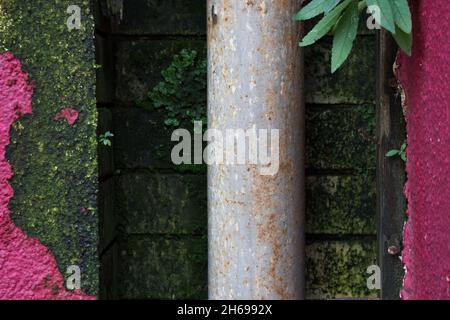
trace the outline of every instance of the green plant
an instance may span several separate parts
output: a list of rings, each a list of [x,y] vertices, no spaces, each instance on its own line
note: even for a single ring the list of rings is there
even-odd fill
[[[114,137],[114,134],[109,131],[108,131],[101,135],[100,135],[99,139],[100,143],[104,145],[105,146],[109,146],[109,148],[112,144],[110,138]]]
[[[183,49],[179,54],[175,55],[169,67],[161,72],[164,80],[157,84],[148,94],[151,104],[151,108],[164,110],[166,115],[164,122],[166,126],[178,127],[182,121],[201,121],[206,122],[207,71],[207,64],[206,59],[200,56],[197,51]],[[147,104],[142,102],[138,105],[147,109]]]
[[[386,155],[388,157],[400,156],[403,161],[406,161],[406,142],[404,142],[399,150],[394,149],[387,152]]]
[[[299,46],[307,46],[314,43],[330,32],[334,34],[332,54],[331,70],[333,74],[345,61],[348,57],[352,49],[354,40],[356,39],[359,20],[361,13],[365,8],[369,8],[370,12],[374,8],[378,9],[376,13],[372,12],[375,20],[380,26],[391,32],[401,49],[409,55],[411,54],[412,40],[412,23],[410,10],[407,0],[327,0],[311,0],[303,9],[294,16],[294,20],[308,20],[323,14],[325,15],[302,40]]]

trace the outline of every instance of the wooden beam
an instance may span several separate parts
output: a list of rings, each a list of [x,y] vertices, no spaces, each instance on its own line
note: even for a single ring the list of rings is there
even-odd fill
[[[400,298],[400,292],[404,273],[402,263],[400,259],[402,242],[403,228],[406,216],[406,201],[403,190],[406,177],[404,161],[398,157],[386,158],[387,151],[394,149],[399,149],[406,139],[405,122],[401,102],[401,96],[397,88],[397,81],[393,72],[398,47],[390,34],[384,30],[378,32],[378,47],[377,102],[377,200],[379,260],[381,271],[381,299],[391,300]]]

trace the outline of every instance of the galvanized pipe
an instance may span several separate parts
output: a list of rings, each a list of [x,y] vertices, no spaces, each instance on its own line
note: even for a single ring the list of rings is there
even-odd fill
[[[208,0],[208,127],[224,132],[229,129],[279,129],[279,169],[275,175],[261,175],[261,165],[247,163],[243,165],[217,164],[210,165],[208,171],[208,204],[209,218],[208,225],[209,247],[209,299],[302,299],[304,295],[304,119],[302,54],[298,44],[301,34],[301,25],[291,18],[299,9],[301,0]]]

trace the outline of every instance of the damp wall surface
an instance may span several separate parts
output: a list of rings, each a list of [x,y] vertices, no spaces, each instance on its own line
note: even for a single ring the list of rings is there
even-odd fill
[[[150,1],[124,1],[122,14],[107,5],[107,1],[98,1],[96,17],[97,63],[103,66],[98,71],[98,88],[99,132],[111,131],[114,135],[111,147],[99,147],[100,179],[99,205],[101,212],[101,298],[135,298],[158,299],[207,298],[207,246],[206,171],[204,166],[176,167],[171,161],[171,135],[174,128],[164,124],[170,117],[164,109],[156,109],[149,103],[148,94],[163,79],[161,72],[171,64],[173,57],[183,49],[196,50],[201,57],[206,58],[206,46],[205,1]],[[180,127],[192,130],[192,123],[183,122]],[[206,89],[203,94],[206,100]]]
[[[124,1],[122,15],[98,11],[96,31],[97,46],[98,81],[99,132],[112,131],[114,135],[112,148],[100,147],[100,207],[102,223],[101,257],[102,261],[101,284],[103,298],[207,298],[207,249],[206,172],[203,166],[179,167],[172,165],[170,155],[171,149],[175,144],[170,140],[172,129],[163,124],[168,117],[165,112],[151,108],[142,109],[139,102],[163,79],[160,73],[170,65],[174,55],[185,49],[196,49],[204,58],[206,45],[206,0],[175,0],[165,1],[148,0],[144,1]],[[330,75],[330,50],[332,41],[329,37],[306,49],[305,66],[307,113],[307,291],[307,298],[376,297],[378,292],[366,288],[367,267],[376,263],[375,110],[376,36],[362,27],[349,63],[334,75]],[[192,125],[184,123],[183,127],[192,129]]]
[[[376,128],[375,113],[376,43],[375,31],[366,29],[366,15],[362,15],[358,34],[349,60],[334,74],[330,74],[332,37],[327,36],[314,45],[305,48],[306,142],[306,173],[307,177],[306,192],[306,290],[307,298],[314,299],[356,298],[373,298],[378,296],[378,291],[367,289],[367,267],[377,264],[376,243]],[[312,26],[308,22],[305,29],[310,30]]]
[[[1,164],[0,177],[1,184],[0,203],[0,299],[93,299],[98,295],[97,220],[96,198],[97,186],[97,144],[96,133],[97,113],[95,107],[95,85],[93,23],[90,1],[84,0],[77,1],[81,11],[81,29],[69,31],[66,22],[70,15],[66,10],[73,1],[23,0],[5,0],[0,3],[0,89]],[[66,290],[66,282],[72,273],[65,273],[71,265],[80,268],[81,288],[72,291]]]
[[[450,299],[450,199],[449,195],[450,185],[450,157],[448,151],[450,147],[450,92],[449,88],[450,78],[450,35],[448,31],[450,27],[450,3],[446,0],[425,1],[416,0],[411,2],[413,14],[413,43],[412,58],[400,53],[397,63],[398,65],[397,76],[405,94],[404,106],[407,125],[408,142],[406,167],[408,179],[405,188],[405,193],[408,203],[407,213],[408,219],[404,228],[404,249],[402,255],[406,272],[401,295],[403,299]]]

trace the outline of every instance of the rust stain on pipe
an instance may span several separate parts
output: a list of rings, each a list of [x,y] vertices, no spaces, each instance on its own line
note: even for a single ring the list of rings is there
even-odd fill
[[[279,168],[274,176],[261,175],[260,165],[211,165],[208,170],[209,246],[209,295],[211,299],[300,299],[304,297],[304,128],[302,53],[298,45],[301,34],[301,26],[291,18],[300,9],[300,0],[209,0],[208,35],[208,127],[224,131],[228,129],[248,129],[254,126],[258,129],[279,129]]]

